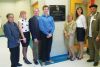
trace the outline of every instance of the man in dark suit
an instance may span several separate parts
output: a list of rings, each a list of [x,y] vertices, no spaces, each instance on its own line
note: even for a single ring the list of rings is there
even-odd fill
[[[6,17],[7,17],[8,21],[7,22],[4,26],[4,33],[8,40],[8,46],[10,53],[11,67],[23,66],[21,65],[23,64],[18,63],[19,61],[19,54],[20,50],[19,45],[20,45],[19,38],[20,33],[17,25],[14,21],[14,15],[12,13],[8,13]]]
[[[88,36],[89,50],[90,58],[86,61],[88,62],[94,62],[94,66],[97,66],[99,63],[99,57],[100,43],[100,13],[98,12],[97,11],[97,7],[99,7],[95,4],[94,4],[90,6],[90,9],[91,13],[89,17],[88,16],[87,25],[87,32]]]
[[[38,58],[39,60],[38,56],[38,52],[39,48],[38,50],[39,44],[39,39],[40,41],[39,35],[40,37],[39,32],[39,9],[37,8],[35,9],[34,10],[34,16],[29,19],[29,28],[32,36],[33,44],[32,51],[33,49],[33,55],[34,59],[33,60],[36,65],[38,64]]]

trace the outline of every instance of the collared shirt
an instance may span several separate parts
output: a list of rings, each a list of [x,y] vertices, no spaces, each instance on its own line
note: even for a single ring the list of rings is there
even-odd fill
[[[25,32],[29,32],[29,23],[26,19],[22,19],[22,18],[17,21],[20,22],[22,25],[22,31]]]
[[[53,17],[48,15],[49,16],[43,15],[40,17],[39,27],[41,32],[42,32],[47,35],[51,33],[52,35],[55,29],[55,26]]]
[[[76,23],[77,27],[87,29],[86,20],[85,16],[83,15],[81,15],[77,18]]]
[[[40,16],[36,16],[36,17],[39,21]]]
[[[91,16],[89,29],[89,37],[92,37],[92,21],[94,20],[94,16],[98,13],[95,13],[93,16],[91,13],[90,17]]]

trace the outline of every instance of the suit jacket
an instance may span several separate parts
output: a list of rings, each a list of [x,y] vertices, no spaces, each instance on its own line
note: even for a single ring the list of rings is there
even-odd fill
[[[100,13],[98,11],[96,15],[94,15],[94,18],[92,22],[92,37],[95,38],[98,36],[100,37]],[[89,35],[89,29],[91,17],[90,15],[87,19],[87,32],[88,34],[86,35]]]
[[[16,23],[12,23],[8,22],[4,25],[4,33],[8,40],[8,48],[13,48],[18,46],[19,45],[19,41],[20,35],[19,29]]]
[[[35,16],[34,16],[30,18],[29,21],[29,29],[31,33],[32,37],[32,39],[33,39],[37,38],[39,41],[40,36],[39,23],[39,21],[37,17]]]

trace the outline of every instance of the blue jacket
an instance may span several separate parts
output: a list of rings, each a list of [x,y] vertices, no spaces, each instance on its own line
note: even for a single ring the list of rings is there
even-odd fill
[[[19,44],[20,33],[16,23],[12,23],[8,22],[5,24],[4,25],[4,33],[8,40],[8,48],[13,48],[18,46]]]
[[[39,23],[39,27],[41,32],[45,34],[46,36],[51,33],[52,35],[54,33],[55,27],[54,20],[52,16],[48,16],[42,15],[39,20],[40,20]]]

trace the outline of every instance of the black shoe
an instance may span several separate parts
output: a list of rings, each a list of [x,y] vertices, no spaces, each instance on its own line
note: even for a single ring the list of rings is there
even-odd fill
[[[29,62],[27,58],[23,58],[24,62],[27,64],[32,64],[30,61]]]
[[[88,59],[87,62],[94,62],[94,60],[92,59]]]
[[[93,66],[98,66],[99,62],[94,62]]]
[[[39,64],[37,60],[33,59],[35,60],[33,60],[36,65],[38,65]]]
[[[18,63],[17,66],[22,66],[22,64]]]
[[[73,61],[77,58],[70,58],[71,61]]]
[[[11,67],[18,67],[15,65],[11,65]]]
[[[83,57],[77,57],[78,61],[79,60],[83,59]]]
[[[67,59],[70,60],[71,58],[71,56],[68,56]]]

